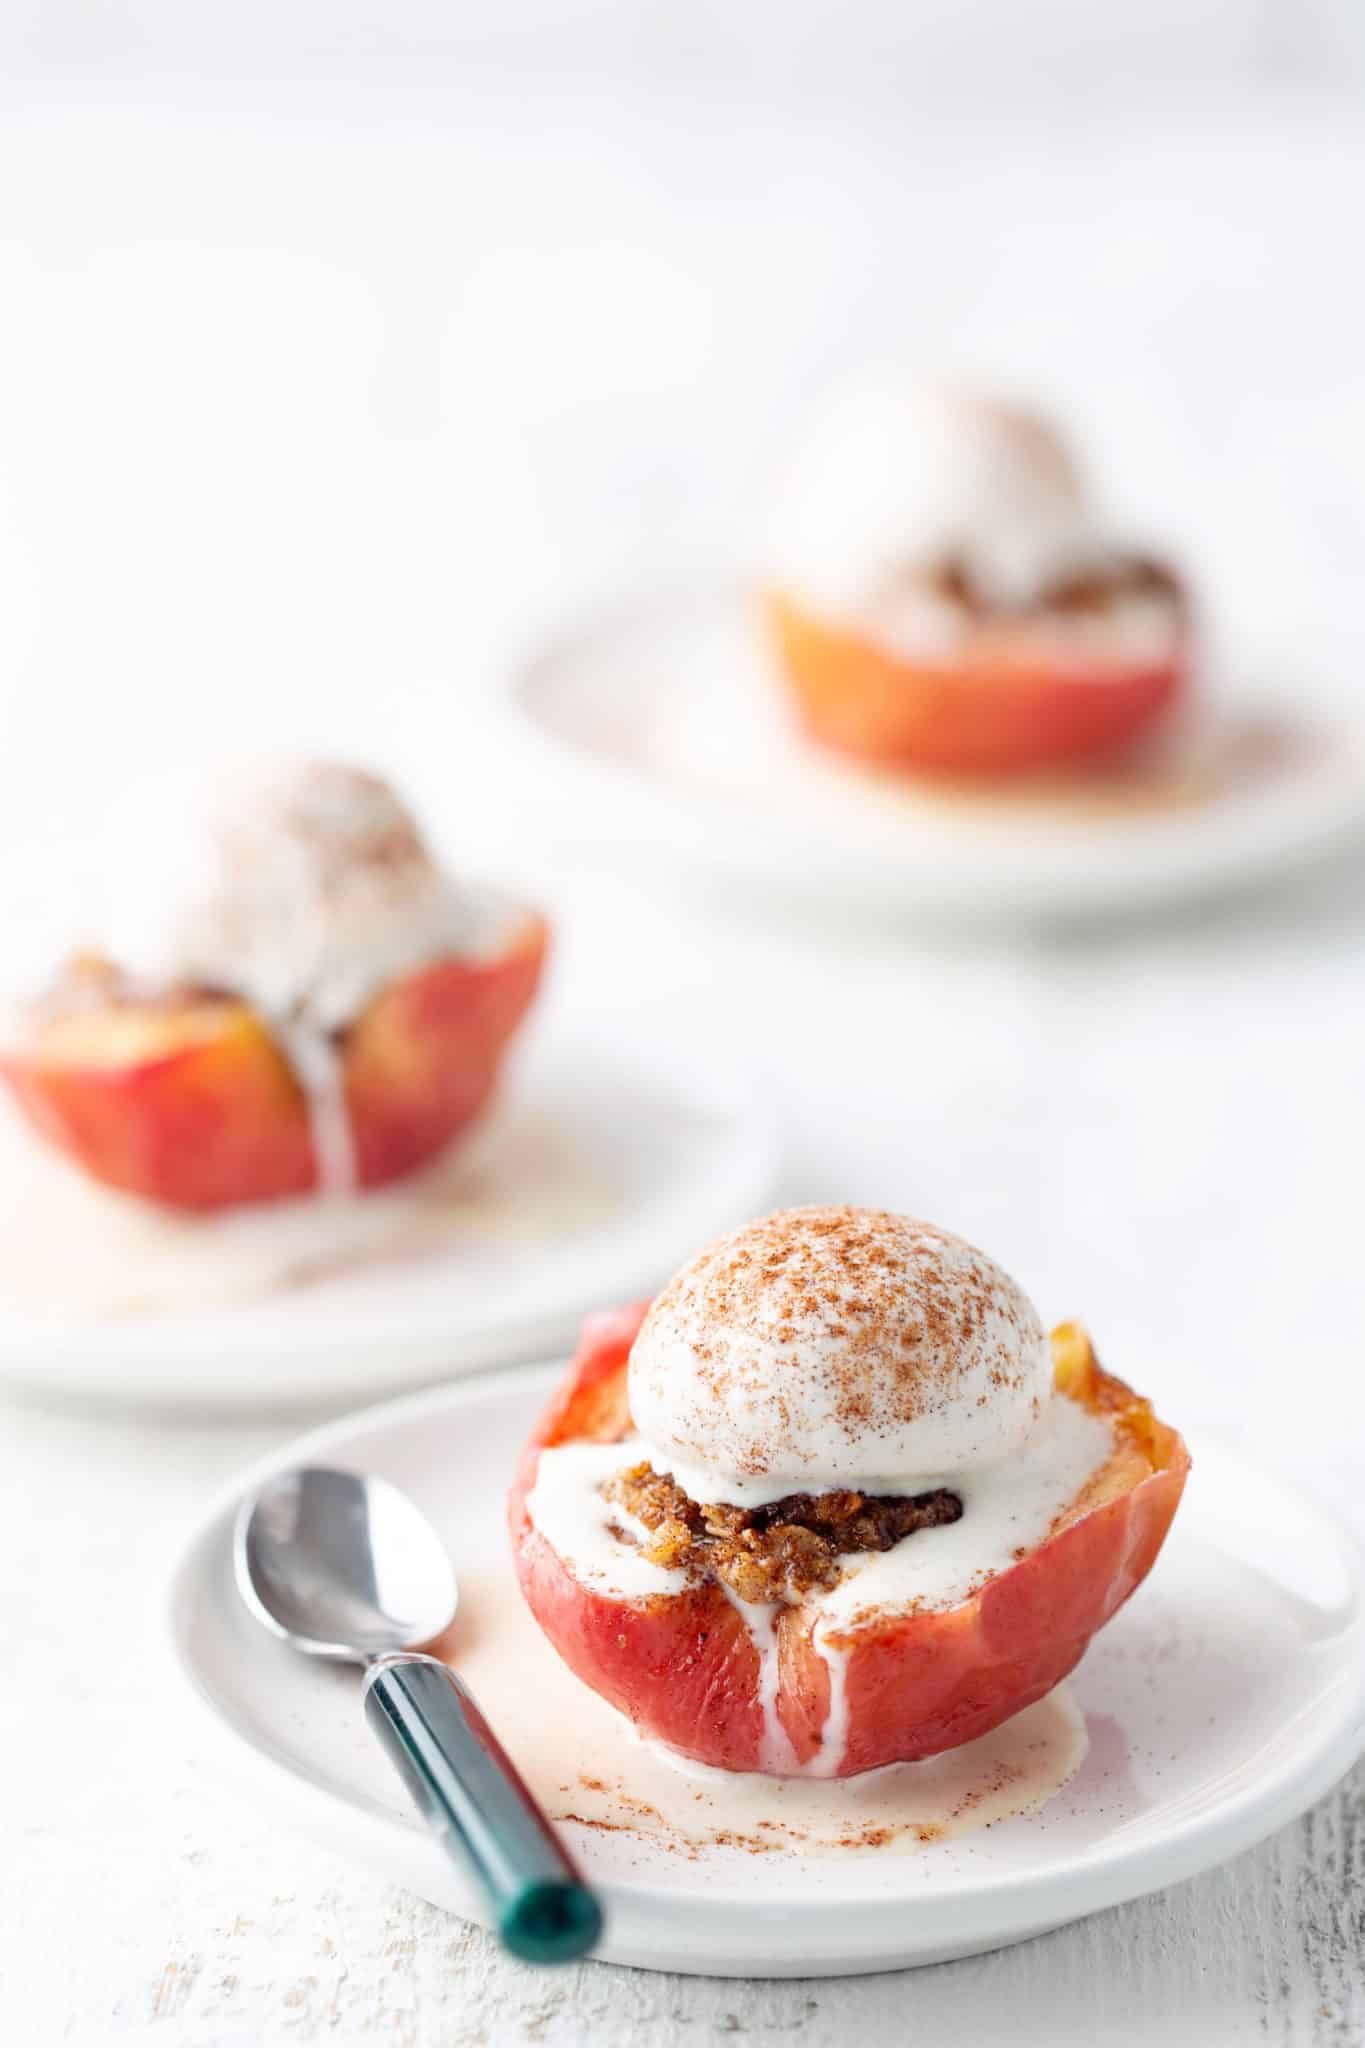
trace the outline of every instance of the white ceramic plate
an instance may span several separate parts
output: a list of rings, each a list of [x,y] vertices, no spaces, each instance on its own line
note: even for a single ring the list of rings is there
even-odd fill
[[[897,1855],[869,1849],[831,1858],[717,1848],[682,1857],[633,1836],[566,1827],[609,1906],[605,1958],[641,1967],[731,1975],[846,1974],[943,1960],[1010,1943],[1194,1874],[1245,1849],[1325,1793],[1365,1745],[1365,1640],[1360,1559],[1309,1504],[1226,1452],[1197,1444],[1189,1491],[1153,1577],[1091,1649],[1072,1683],[1091,1741],[1078,1775],[1040,1813]],[[272,1817],[287,1815],[322,1841],[454,1911],[477,1918],[477,1906],[420,1825],[361,1721],[356,1674],[310,1664],[265,1634],[239,1605],[230,1569],[231,1498],[208,1510],[174,1571],[168,1621],[178,1663],[217,1730],[220,1761],[249,1778]],[[477,1595],[455,1626],[472,1643],[518,1605],[506,1552],[503,1495],[520,1445],[559,1368],[545,1368],[395,1401],[313,1432],[241,1479],[244,1491],[277,1466],[310,1459],[383,1473],[408,1489],[432,1517]],[[523,1655],[525,1697],[552,1701],[554,1656],[536,1635]],[[641,1753],[619,1725],[623,1771]],[[535,1760],[504,1724],[510,1745],[529,1772]]]
[[[142,1217],[103,1209],[85,1186],[60,1189],[32,1256],[52,1238],[57,1265],[52,1303],[0,1303],[0,1378],[58,1391],[167,1404],[259,1408],[387,1389],[536,1356],[571,1342],[583,1311],[651,1291],[689,1246],[763,1208],[777,1175],[777,1140],[743,1077],[694,1047],[685,1053],[648,1019],[634,1031],[538,1034],[515,1063],[500,1106],[438,1186],[439,1200],[416,1217],[398,1216],[399,1239],[385,1250],[358,1238],[359,1257],[323,1264],[306,1281],[262,1287],[277,1237],[293,1227],[278,1211],[252,1212],[226,1225],[186,1226],[188,1237],[144,1241]],[[72,1308],[73,1275],[92,1248],[81,1240],[105,1228],[129,1232],[113,1249],[163,1293],[155,1309]],[[331,1224],[301,1215],[310,1252],[334,1229],[369,1232],[386,1195],[351,1205],[365,1213]],[[209,1305],[183,1296],[218,1293]]]
[[[1365,830],[1365,750],[1356,731],[1302,711],[1302,691],[1287,693],[1299,723],[1287,728],[1260,702],[1213,711],[1138,782],[1101,781],[994,797],[946,793],[840,763],[799,738],[763,651],[750,606],[739,593],[711,589],[639,599],[551,639],[513,675],[501,710],[539,787],[532,814],[568,844],[604,849],[622,843],[717,885],[743,884],[808,902],[868,905],[939,916],[1068,917],[1175,902],[1262,880],[1334,850]]]

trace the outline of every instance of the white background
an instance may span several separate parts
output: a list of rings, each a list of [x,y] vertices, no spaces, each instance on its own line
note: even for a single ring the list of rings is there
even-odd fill
[[[506,644],[582,593],[751,547],[767,464],[818,378],[872,348],[1035,386],[1071,414],[1117,514],[1183,550],[1201,574],[1220,657],[1353,698],[1365,535],[1365,294],[1359,275],[1365,16],[1339,4],[560,7],[102,7],[23,1],[0,14],[0,825],[7,881],[32,903],[55,891],[49,848],[148,768],[172,778],[202,754],[306,739],[373,753],[406,770],[451,850],[528,875],[561,919],[560,1014],[667,998],[724,1018],[761,1065],[792,1132],[788,1191],[919,1206],[998,1251],[1053,1316],[1084,1312],[1109,1356],[1185,1418],[1234,1432],[1360,1517],[1365,910],[1355,869],[1259,903],[1108,931],[947,938],[679,905],[634,873],[551,873],[515,781],[474,749],[465,710]],[[223,2048],[294,2040],[683,2042],[790,2030],[820,2045],[921,2017],[976,2039],[1354,2042],[1365,2028],[1357,1882],[1365,1816],[1360,1779],[1280,1841],[1210,1881],[1002,1958],[883,1986],[682,1987],[595,1969],[547,1984],[500,1962],[481,1939],[275,1835],[212,1786],[154,1676],[149,1600],[177,1516],[278,1431],[14,1411],[5,1416],[0,1502],[10,1654],[0,1956],[9,2037],[28,2043],[152,2038]]]

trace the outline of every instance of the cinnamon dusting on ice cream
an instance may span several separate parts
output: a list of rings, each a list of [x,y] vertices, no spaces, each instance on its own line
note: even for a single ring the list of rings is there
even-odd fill
[[[913,1218],[873,1209],[813,1207],[780,1212],[718,1239],[684,1267],[657,1298],[637,1338],[630,1364],[630,1409],[657,1471],[668,1470],[693,1500],[728,1500],[747,1507],[797,1491],[821,1491],[851,1483],[867,1491],[904,1492],[905,1487],[869,1487],[871,1479],[947,1473],[1017,1450],[1033,1428],[1051,1389],[1051,1364],[1042,1325],[1029,1299],[993,1261],[955,1236]]]

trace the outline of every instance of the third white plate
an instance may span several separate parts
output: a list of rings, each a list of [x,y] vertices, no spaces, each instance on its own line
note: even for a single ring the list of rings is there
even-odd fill
[[[739,592],[720,588],[671,592],[621,604],[549,639],[511,679],[501,712],[538,792],[526,813],[568,845],[631,849],[694,879],[779,893],[802,904],[851,905],[954,917],[1071,917],[1178,901],[1264,880],[1334,850],[1365,830],[1365,752],[1358,731],[1303,710],[1302,691],[1290,692],[1293,719],[1261,704],[1214,706],[1162,764],[1127,778],[1090,778],[1050,789],[989,795],[951,792],[846,765],[801,740],[763,653],[752,608]]]

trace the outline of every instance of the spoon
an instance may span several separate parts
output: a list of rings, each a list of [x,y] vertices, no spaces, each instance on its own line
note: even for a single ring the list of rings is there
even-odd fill
[[[541,1963],[567,1961],[592,1949],[602,1929],[601,1909],[462,1681],[442,1661],[406,1648],[438,1637],[453,1620],[458,1598],[454,1570],[434,1530],[407,1496],[384,1479],[320,1467],[279,1472],[239,1508],[235,1529],[234,1562],[238,1588],[246,1605],[267,1628],[305,1654],[367,1667],[362,1700],[367,1717],[428,1824],[484,1890],[504,1945],[524,1960]]]

